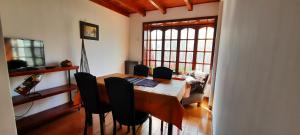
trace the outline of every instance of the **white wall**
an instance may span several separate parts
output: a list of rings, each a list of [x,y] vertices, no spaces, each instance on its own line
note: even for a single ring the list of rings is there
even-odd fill
[[[74,64],[79,65],[80,59],[81,41],[79,35],[79,20],[85,21],[99,25],[100,41],[86,41],[86,47],[91,73],[97,76],[117,72],[123,72],[123,62],[127,59],[129,39],[129,18],[109,10],[88,0],[0,0],[0,8],[3,24],[3,30],[4,36],[11,37],[19,37],[43,40],[45,45],[46,64],[56,64],[66,59],[70,59]],[[44,99],[34,102],[34,106],[28,114],[31,114],[62,104],[68,101],[67,94],[62,94],[57,96]],[[52,73],[44,76],[42,82],[37,86],[36,90],[62,85],[66,83],[66,77],[64,73]],[[23,81],[25,77],[18,77],[14,78],[11,78],[11,88],[13,89]],[[19,115],[23,113],[30,104],[31,103],[15,107],[16,114]],[[12,95],[16,94],[11,90]]]
[[[299,9],[300,1],[296,0],[225,0],[224,7],[221,37],[219,52],[217,73],[215,91],[215,96],[213,112],[213,131],[214,135],[300,135],[300,130],[299,126],[300,120],[300,84],[300,65],[299,61],[300,55],[300,41],[299,37],[300,29],[299,24],[300,22]]]
[[[198,17],[213,16],[217,16],[218,14],[219,3],[217,2],[213,2],[215,3],[211,3],[195,5],[194,4],[193,11],[188,11],[186,7],[182,7],[172,8],[167,9],[167,14],[162,14],[159,10],[147,12],[145,17],[144,17],[139,14],[134,14],[130,15],[130,41],[129,58],[130,60],[134,60],[141,61],[142,59],[142,26],[143,22],[147,22],[163,20],[170,20],[174,19],[191,18]]]
[[[213,60],[213,68],[211,74],[212,75],[211,78],[211,90],[209,94],[210,94],[209,96],[209,98],[210,96],[208,105],[211,106],[213,105],[214,96],[215,82],[217,68],[218,56],[220,41],[221,26],[222,22],[223,6],[223,1],[220,1],[219,4],[218,21],[217,23],[218,23],[217,27],[215,43],[214,57]]]
[[[16,135],[16,127],[15,123],[13,107],[11,97],[10,99],[10,94],[9,89],[10,91],[8,75],[7,65],[5,57],[4,45],[1,23],[1,18],[0,20],[0,71],[1,75],[0,80],[0,84],[1,88],[0,93],[0,104],[1,102],[0,111],[0,120],[1,118],[0,125],[0,133],[4,135]]]

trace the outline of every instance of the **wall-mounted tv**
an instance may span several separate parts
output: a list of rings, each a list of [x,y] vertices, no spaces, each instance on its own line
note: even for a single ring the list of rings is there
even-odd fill
[[[26,67],[38,67],[45,66],[44,44],[41,40],[24,39],[18,38],[5,38],[5,46],[6,56],[9,68],[10,69],[14,69]],[[10,68],[10,65],[14,65],[12,66]],[[12,63],[14,64],[9,64]]]

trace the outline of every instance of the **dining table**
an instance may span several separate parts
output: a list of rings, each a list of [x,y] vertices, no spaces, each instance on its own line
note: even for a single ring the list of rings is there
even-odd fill
[[[99,90],[99,95],[101,102],[109,103],[108,94],[105,85],[104,79],[110,77],[129,78],[127,77],[143,78],[152,80],[158,82],[158,83],[155,87],[151,87],[139,86],[134,85],[134,89],[135,107],[136,110],[146,112],[155,117],[163,121],[168,123],[168,134],[172,134],[173,125],[182,130],[182,123],[184,112],[184,108],[181,104],[181,100],[185,95],[189,95],[190,85],[185,82],[187,81],[177,79],[173,79],[169,80],[165,79],[158,79],[150,77],[135,76],[133,75],[119,73],[115,73],[111,74],[97,77],[97,83]]]

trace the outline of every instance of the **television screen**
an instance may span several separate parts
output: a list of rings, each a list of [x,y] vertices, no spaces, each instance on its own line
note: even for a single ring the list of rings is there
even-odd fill
[[[26,67],[36,67],[45,66],[44,44],[41,40],[24,39],[16,38],[15,38],[5,38],[5,46],[6,56],[8,64],[8,66],[13,65],[18,65],[13,67],[15,68],[16,66],[17,68]],[[10,63],[14,63],[15,64],[10,64]]]

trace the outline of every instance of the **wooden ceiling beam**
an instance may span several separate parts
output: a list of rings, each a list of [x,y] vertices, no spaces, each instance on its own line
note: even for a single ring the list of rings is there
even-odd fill
[[[159,10],[162,14],[166,14],[166,8],[160,4],[157,0],[148,0],[151,4]]]
[[[185,3],[188,9],[188,11],[192,11],[193,10],[193,6],[190,0],[184,0]]]
[[[114,1],[120,4],[120,5],[129,9],[142,15],[142,16],[146,16],[146,11],[141,8],[134,3],[133,1],[127,0],[112,0]]]
[[[107,8],[123,15],[129,17],[130,13],[127,11],[121,8],[117,7],[111,3],[105,0],[89,0],[91,1]]]

